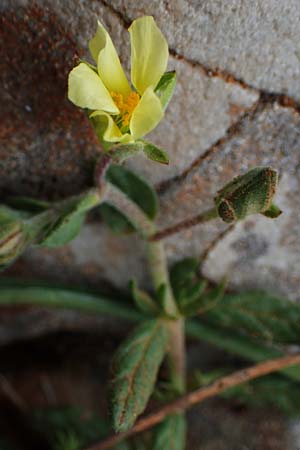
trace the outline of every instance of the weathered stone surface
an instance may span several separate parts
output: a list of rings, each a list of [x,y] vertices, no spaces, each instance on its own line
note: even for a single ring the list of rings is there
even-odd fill
[[[291,0],[284,2],[277,0],[258,0],[247,2],[241,0],[217,1],[206,0],[200,2],[196,0],[164,2],[157,0],[150,2],[137,2],[133,0],[113,0],[108,3],[128,20],[144,14],[153,14],[161,27],[165,28],[170,47],[186,58],[199,63],[211,69],[220,69],[229,72],[253,86],[260,89],[287,94],[300,100],[299,84],[300,80],[300,12],[298,0]]]
[[[276,108],[267,110],[258,115],[253,121],[247,121],[238,136],[222,147],[214,162],[220,166],[223,154],[235,164],[240,166],[269,165],[278,169],[281,175],[276,201],[283,210],[283,215],[273,221],[260,216],[256,217],[250,217],[236,226],[214,249],[210,254],[204,266],[204,273],[216,279],[227,273],[229,277],[232,287],[241,289],[250,288],[259,288],[286,295],[294,299],[299,299],[300,267],[300,253],[299,216],[300,204],[299,200],[300,180],[299,165],[300,161],[299,154],[299,116],[287,109]]]
[[[129,35],[122,21],[100,2],[91,3],[77,2],[76,13],[70,14],[75,2],[49,2],[40,0],[34,7],[28,3],[26,7],[17,13],[9,8],[3,15],[4,33],[3,40],[7,41],[4,59],[1,63],[4,87],[3,100],[9,104],[8,110],[3,111],[5,141],[1,151],[0,188],[13,193],[23,190],[27,194],[51,195],[68,194],[72,191],[77,192],[92,181],[89,175],[94,159],[100,149],[84,115],[66,99],[67,73],[74,64],[73,55],[78,54],[82,57],[90,58],[87,43],[95,31],[97,19],[101,19],[111,33],[123,61],[127,67],[130,60],[129,49]],[[179,174],[225,133],[228,127],[237,121],[239,117],[253,106],[258,98],[258,93],[254,90],[244,88],[238,84],[227,83],[220,78],[211,78],[198,67],[194,67],[185,61],[171,57],[169,68],[177,70],[178,82],[173,100],[164,120],[148,138],[170,152],[171,164],[167,167],[161,167],[141,157],[129,162],[130,166],[136,168],[155,183]],[[30,51],[24,52],[24,46],[17,43],[20,32],[24,42],[30,42]],[[34,18],[33,22],[29,21],[30,16]],[[34,87],[38,82],[39,90]]]
[[[166,113],[165,120],[147,138],[168,151],[171,161],[169,166],[165,167],[146,161],[142,156],[133,160],[129,160],[128,165],[146,175],[149,180],[155,183],[177,175],[191,165],[195,159],[199,158],[207,149],[225,134],[227,129],[255,104],[258,99],[258,93],[253,90],[242,88],[239,84],[225,83],[221,78],[210,78],[200,69],[189,65],[186,61],[170,58],[170,69],[176,69],[178,80],[173,98]]]

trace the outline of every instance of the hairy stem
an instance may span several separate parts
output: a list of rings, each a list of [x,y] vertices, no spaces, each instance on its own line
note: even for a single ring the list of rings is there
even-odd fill
[[[95,445],[84,450],[103,450],[111,448],[120,442],[129,437],[146,430],[163,421],[168,415],[184,411],[193,406],[202,402],[206,399],[220,394],[228,389],[246,382],[269,374],[284,368],[300,364],[300,354],[295,354],[263,362],[259,364],[240,370],[217,380],[208,386],[203,387],[189,393],[164,406],[156,412],[137,421],[137,423],[127,432],[114,435]]]
[[[170,339],[168,355],[171,382],[174,388],[179,392],[184,392],[185,388],[186,369],[185,364],[186,355],[185,348],[185,332],[184,319],[180,317],[175,320],[170,320],[169,325]],[[147,254],[149,266],[155,290],[158,291],[163,284],[165,287],[164,307],[167,314],[175,317],[179,315],[177,306],[175,301],[170,283],[168,270],[164,246],[162,242],[147,242]]]
[[[216,207],[210,209],[199,214],[198,215],[180,222],[167,228],[160,230],[149,239],[153,241],[158,241],[179,232],[192,227],[209,221],[215,219],[219,217]]]

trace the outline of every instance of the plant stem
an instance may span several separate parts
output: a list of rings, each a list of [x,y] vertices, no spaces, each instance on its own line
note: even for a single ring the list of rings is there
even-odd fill
[[[156,241],[166,238],[171,235],[192,227],[206,222],[215,219],[219,217],[219,215],[216,208],[214,207],[210,209],[199,214],[198,215],[180,222],[165,229],[159,231],[152,236],[149,240]]]
[[[165,293],[164,303],[165,311],[168,315],[175,317],[177,316],[177,319],[168,321],[170,336],[168,355],[171,382],[176,391],[182,393],[185,391],[186,379],[186,366],[185,362],[186,358],[185,343],[185,327],[184,320],[179,314],[170,283],[168,270],[164,246],[162,242],[149,242],[147,244],[147,254],[149,266],[154,286],[156,292],[164,285],[166,290]]]
[[[240,370],[217,380],[208,386],[203,387],[193,391],[183,396],[164,406],[154,413],[139,420],[131,429],[126,432],[111,436],[98,444],[84,450],[103,450],[111,448],[120,442],[129,437],[146,430],[163,421],[168,415],[184,411],[193,406],[202,402],[206,399],[220,394],[228,389],[246,382],[269,374],[284,368],[300,364],[300,354],[295,354],[275,359],[269,360],[253,366]]]

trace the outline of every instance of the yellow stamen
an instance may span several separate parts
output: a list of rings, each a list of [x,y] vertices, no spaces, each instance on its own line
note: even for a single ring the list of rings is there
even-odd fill
[[[124,98],[122,94],[116,93],[112,91],[111,93],[110,91],[111,96],[114,101],[120,112],[121,127],[127,127],[129,124],[130,119],[134,110],[138,103],[140,99],[140,97],[138,93],[132,91],[127,97],[125,101]]]

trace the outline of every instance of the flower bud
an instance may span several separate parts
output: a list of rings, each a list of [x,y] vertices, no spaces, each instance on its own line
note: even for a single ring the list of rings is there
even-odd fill
[[[272,201],[277,188],[278,178],[277,172],[268,167],[258,167],[249,171],[244,175],[236,177],[217,193],[215,200],[218,213],[222,220],[228,223],[243,219],[250,214],[260,213],[272,218],[278,217],[282,212],[274,205],[272,205]]]
[[[22,223],[18,221],[14,221],[5,224],[1,226],[0,231],[0,268],[4,267],[14,260],[23,250],[26,245],[26,236],[23,229]]]

